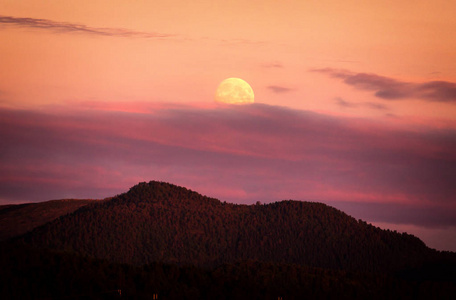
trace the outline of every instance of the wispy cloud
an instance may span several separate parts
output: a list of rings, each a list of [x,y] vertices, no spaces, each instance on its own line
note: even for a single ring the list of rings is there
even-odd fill
[[[380,103],[368,102],[364,102],[366,103],[362,103],[366,106],[373,109],[380,110],[389,110],[389,108],[385,105]]]
[[[266,87],[273,92],[278,94],[287,93],[293,90],[293,89],[287,87],[275,85],[270,85]]]
[[[223,38],[207,38],[208,40],[212,40],[217,41],[225,45],[237,45],[256,46],[261,46],[267,44],[267,42],[266,41],[254,40],[252,39],[236,38],[227,39]]]
[[[261,65],[265,68],[284,68],[283,64],[282,64],[278,62],[271,62],[273,63],[268,63]]]
[[[355,103],[344,100],[343,98],[337,97],[335,100],[336,104],[342,107],[347,108],[353,108],[366,107],[377,110],[389,110],[389,108],[385,105],[380,103],[368,102]]]
[[[455,226],[456,210],[450,206],[447,210],[443,207],[422,206],[410,204],[396,203],[368,202],[363,203],[346,201],[348,202],[330,202],[330,204],[341,209],[354,217],[360,216],[373,222],[383,222],[397,224],[413,224],[425,227],[431,228]]]
[[[0,16],[0,24],[7,26],[23,27],[46,30],[58,33],[78,33],[103,36],[124,37],[149,38],[167,38],[172,37],[175,35],[152,32],[146,32],[138,31],[122,28],[106,28],[92,27],[82,24],[63,22],[59,22],[46,19],[28,18],[23,18],[8,16]]]
[[[344,100],[343,98],[337,97],[335,100],[336,103],[340,106],[346,108],[354,108],[359,106],[358,104]]]
[[[396,100],[410,98],[416,98],[428,101],[439,102],[447,102],[456,103],[456,83],[444,81],[432,81],[420,83],[407,82],[375,74],[363,73],[356,73],[345,70],[339,70],[328,68],[323,69],[313,69],[312,71],[326,74],[334,78],[342,80],[345,84],[353,86],[357,89],[364,90],[373,91],[376,97],[387,100]]]

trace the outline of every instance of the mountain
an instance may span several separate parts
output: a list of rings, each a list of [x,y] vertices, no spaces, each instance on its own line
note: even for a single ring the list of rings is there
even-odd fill
[[[73,212],[79,208],[88,204],[96,200],[79,200],[67,199],[65,200],[55,200],[39,203],[31,203],[15,205],[4,205],[0,206],[0,241],[23,234],[37,227],[45,224],[59,217]]]
[[[138,266],[157,262],[182,266],[189,265],[201,267],[209,267],[249,260],[271,263],[296,264],[305,266],[362,272],[395,271],[425,263],[438,257],[438,252],[428,248],[423,242],[414,236],[380,229],[351,217],[340,211],[324,204],[289,200],[263,205],[242,205],[223,203],[216,199],[206,197],[185,188],[166,183],[153,181],[138,184],[125,193],[104,201],[90,203],[71,213],[37,228],[19,239],[22,243],[45,249],[63,250],[85,256]]]
[[[0,242],[0,295],[5,299],[120,299],[203,299],[436,299],[453,299],[456,292],[456,254],[429,249],[416,237],[377,228],[324,204],[289,200],[269,204],[243,205],[229,204],[168,183],[151,181],[134,186],[126,193],[100,201],[61,201],[23,206],[1,207],[0,215],[15,213],[17,218],[9,218],[11,230],[25,222],[29,224],[26,234]],[[48,207],[48,221],[28,222],[29,217],[37,219]]]

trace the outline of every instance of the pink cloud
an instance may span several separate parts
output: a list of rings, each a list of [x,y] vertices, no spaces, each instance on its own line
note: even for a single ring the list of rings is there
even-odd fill
[[[0,199],[11,201],[40,201],[64,197],[103,198],[125,191],[139,181],[160,180],[186,186],[207,195],[229,201],[247,203],[276,201],[288,198],[333,203],[348,207],[372,207],[378,204],[387,207],[411,207],[417,217],[407,217],[409,213],[401,210],[390,220],[388,209],[379,209],[375,219],[398,223],[402,219],[428,226],[451,220],[419,216],[430,206],[433,214],[454,215],[456,164],[456,130],[446,127],[400,126],[360,119],[338,117],[259,104],[246,106],[227,106],[201,109],[194,107],[156,107],[149,113],[77,109],[42,112],[38,111],[0,110],[0,154]],[[362,215],[373,217],[360,209]]]

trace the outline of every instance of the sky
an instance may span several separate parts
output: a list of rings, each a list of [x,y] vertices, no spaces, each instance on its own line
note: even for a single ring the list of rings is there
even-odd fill
[[[321,0],[317,1],[150,1],[92,0],[64,1],[0,0],[0,205],[68,198],[105,198],[124,192],[139,182],[154,180],[170,182],[227,202],[249,204],[259,201],[267,203],[288,199],[323,202],[382,228],[413,233],[434,249],[456,251],[456,63],[456,3],[452,1]],[[229,77],[241,78],[250,84],[255,94],[255,104],[233,105],[214,102],[214,94],[220,82]]]

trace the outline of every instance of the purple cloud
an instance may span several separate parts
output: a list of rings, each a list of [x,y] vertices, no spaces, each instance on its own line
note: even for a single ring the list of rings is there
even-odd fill
[[[432,81],[421,83],[405,82],[390,78],[374,74],[362,73],[355,73],[344,70],[337,70],[329,68],[323,69],[314,69],[313,72],[317,72],[327,74],[333,78],[340,79],[346,84],[355,87],[356,89],[373,91],[376,97],[388,100],[396,100],[410,98],[416,98],[428,101],[441,102],[456,102],[456,83],[444,81]]]
[[[331,202],[328,203],[355,217],[369,220],[371,222],[382,222],[394,224],[418,224],[430,228],[443,228],[453,226],[455,226],[456,212],[453,208],[447,209],[440,207],[433,207],[399,203],[382,203],[376,202],[370,203],[348,202]]]
[[[389,109],[386,105],[379,103],[370,102],[366,102],[362,104],[370,108],[378,110],[389,110]]]
[[[347,108],[354,108],[359,106],[359,105],[345,100],[339,97],[335,99],[335,101],[339,106]]]
[[[285,199],[309,200],[340,204],[357,203],[361,212],[357,217],[385,221],[406,222],[425,226],[456,225],[456,206],[454,178],[456,178],[456,129],[417,128],[397,129],[367,120],[344,118],[259,104],[220,109],[172,108],[159,108],[150,113],[140,113],[88,110],[46,112],[0,109],[0,202],[42,201],[58,198],[103,198],[123,192],[139,181],[162,180],[185,186],[207,195],[238,203],[270,202]],[[363,212],[361,207],[388,206],[394,213],[386,209],[376,211],[374,215]],[[422,217],[426,211],[430,216]]]
[[[273,92],[278,94],[287,93],[293,90],[293,89],[281,86],[274,85],[270,85],[266,87]]]
[[[431,100],[446,102],[450,102],[456,101],[456,83],[449,82],[443,81],[430,81],[416,86],[417,93],[421,95],[423,98]]]
[[[284,68],[284,66],[280,63],[276,62],[272,62],[272,63],[263,64],[262,66],[266,68]]]
[[[336,104],[344,108],[356,108],[364,106],[364,107],[368,107],[372,109],[381,110],[388,110],[388,107],[384,105],[379,103],[369,102],[355,103],[344,100],[343,98],[337,97],[335,100]]]
[[[173,37],[173,35],[160,33],[136,31],[123,28],[102,28],[92,27],[81,24],[62,22],[58,22],[46,19],[26,18],[21,18],[9,16],[0,16],[0,24],[19,27],[23,27],[47,30],[59,33],[79,33],[105,36],[126,37],[149,38],[166,38]]]

